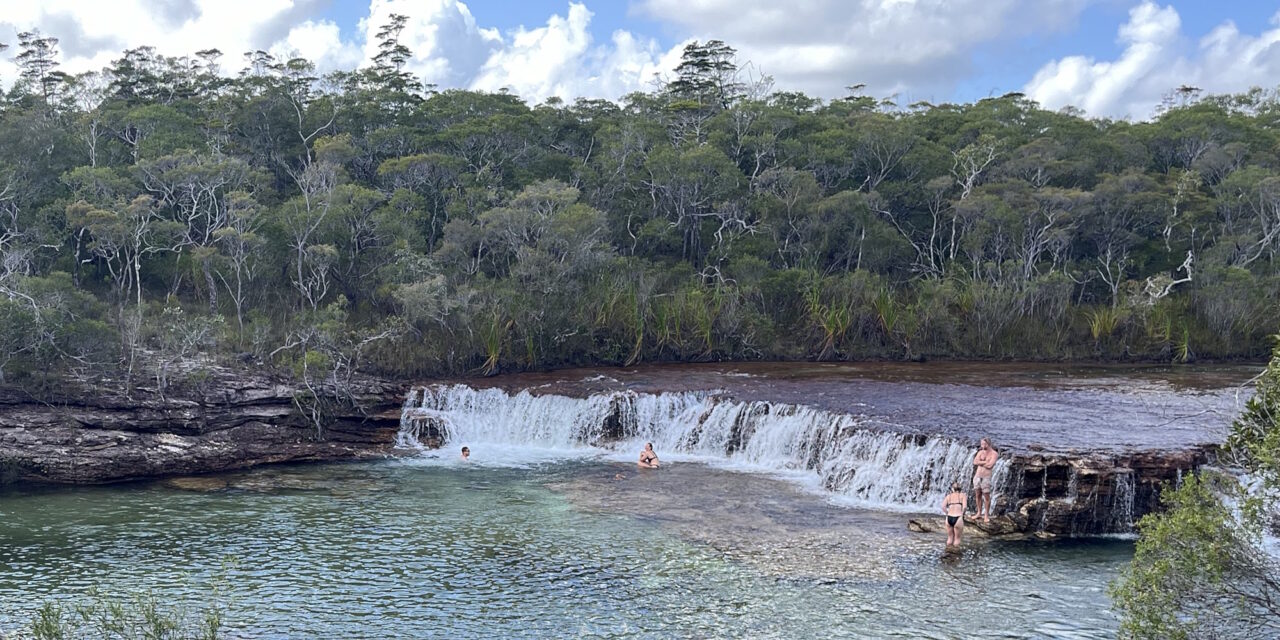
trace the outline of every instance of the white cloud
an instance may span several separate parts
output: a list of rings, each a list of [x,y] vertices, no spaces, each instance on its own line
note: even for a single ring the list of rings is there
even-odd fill
[[[1196,47],[1191,47],[1182,33],[1180,16],[1172,6],[1162,7],[1149,0],[1133,8],[1126,23],[1120,27],[1118,40],[1125,48],[1116,60],[1108,61],[1082,56],[1071,56],[1045,64],[1027,85],[1024,92],[1047,107],[1078,106],[1094,116],[1149,118],[1164,96],[1176,87],[1190,84],[1210,93],[1240,92],[1255,86],[1270,87],[1280,83],[1280,12],[1272,20],[1273,28],[1256,35],[1243,34],[1232,22],[1223,23],[1201,39]]]
[[[302,24],[292,27],[284,39],[272,45],[270,53],[278,59],[285,60],[297,57],[301,57],[313,62],[321,72],[339,69],[353,69],[361,62],[362,51],[355,45],[341,40],[339,27],[331,21],[323,21],[317,22],[308,20]]]
[[[36,27],[61,39],[63,71],[100,70],[127,48],[151,44],[165,55],[187,55],[211,47],[224,51],[223,70],[232,74],[241,67],[241,53],[262,48],[281,58],[300,56],[313,60],[321,72],[370,64],[377,51],[377,33],[395,12],[409,17],[400,41],[414,53],[407,70],[442,88],[508,89],[534,103],[553,96],[618,98],[628,92],[651,88],[654,75],[670,75],[686,42],[719,38],[739,49],[740,59],[777,79],[776,87],[828,98],[843,95],[845,86],[863,82],[872,96],[900,95],[900,100],[951,100],[959,83],[976,74],[975,57],[1016,39],[1070,28],[1087,5],[1110,0],[798,0],[789,4],[770,0],[634,0],[633,12],[661,23],[678,42],[671,47],[624,29],[597,40],[592,34],[588,0],[570,1],[543,23],[502,32],[479,24],[462,0],[369,0],[368,15],[356,25],[338,25],[319,16],[326,0],[0,0],[0,40],[16,46],[16,32]],[[1050,108],[1072,103],[1094,114],[1147,116],[1165,92],[1181,84],[1194,84],[1210,91],[1239,91],[1253,84],[1273,85],[1280,81],[1280,15],[1275,27],[1258,34],[1243,34],[1233,23],[1224,23],[1195,45],[1184,37],[1176,10],[1147,1],[1134,8],[1118,36],[1125,49],[1114,61],[1072,56],[1046,63],[1026,86],[1026,92]],[[7,85],[17,75],[9,55],[0,56],[0,81]]]
[[[318,16],[326,0],[0,0],[0,41],[14,42],[16,32],[34,27],[62,38],[63,70],[74,72],[103,68],[126,48],[150,44],[165,55],[189,55],[201,49],[218,48],[226,54],[222,67],[229,74],[240,69],[242,52],[264,48],[280,58],[300,56],[313,60],[321,72],[369,64],[377,53],[377,33],[395,13],[409,17],[400,41],[414,53],[406,68],[424,81],[443,87],[467,87],[488,90],[506,88],[536,103],[551,96],[617,98],[630,91],[649,88],[655,75],[670,74],[688,40],[719,38],[740,49],[741,57],[777,79],[779,87],[830,97],[841,95],[845,85],[862,82],[875,96],[907,91],[948,98],[958,79],[969,73],[973,50],[987,42],[1067,25],[1089,0],[1040,0],[1032,10],[1019,0],[800,0],[788,6],[775,0],[637,0],[636,10],[666,24],[681,41],[671,48],[627,30],[615,31],[607,41],[595,42],[590,30],[592,15],[584,2],[569,2],[564,13],[549,16],[545,24],[518,28],[506,33],[477,24],[466,3],[459,0],[369,0],[368,13],[355,27],[355,37],[344,40],[339,26]],[[0,81],[11,82],[17,72],[8,60],[0,61]]]
[[[596,46],[589,31],[591,14],[582,3],[569,3],[567,16],[552,15],[543,27],[517,29],[505,35],[478,24],[465,3],[458,0],[370,0],[368,14],[355,25],[355,39],[343,39],[339,25],[317,17],[324,0],[117,0],[90,2],[79,0],[0,0],[0,40],[16,47],[17,33],[36,28],[61,40],[61,70],[73,73],[104,68],[127,48],[149,45],[166,56],[190,55],[202,49],[217,48],[226,54],[221,66],[226,74],[240,70],[242,53],[259,48],[281,59],[301,56],[314,62],[320,72],[371,64],[377,53],[377,34],[395,13],[409,18],[398,38],[413,54],[405,67],[425,82],[444,87],[468,87],[491,90],[507,87],[526,98],[537,102],[555,94],[568,99],[582,96],[615,98],[640,87],[662,68],[675,65],[672,51],[660,51],[656,43],[624,31],[615,32],[608,43]],[[18,76],[10,55],[0,56],[0,82],[7,86]]]
[[[776,79],[778,86],[823,97],[840,97],[848,84],[865,83],[870,94],[880,96],[902,93],[928,98],[949,98],[959,80],[972,73],[973,55],[980,47],[996,41],[1069,27],[1090,0],[1038,0],[1032,4],[1018,0],[804,0],[785,4],[771,0],[640,0],[635,10],[649,17],[679,26],[686,35],[703,40],[715,37],[739,49],[739,55]]]
[[[223,65],[229,72],[239,69],[240,55],[248,50],[271,48],[273,32],[288,28],[290,22],[299,21],[320,5],[316,0],[117,0],[88,2],[81,0],[0,0],[0,40],[16,49],[18,32],[39,28],[44,34],[60,38],[61,70],[71,73],[101,69],[120,56],[124,49],[152,45],[162,54],[173,56],[190,55],[200,50],[216,48],[227,54]],[[16,70],[7,54],[0,66],[0,78],[7,86],[16,76]]]
[[[617,31],[612,36],[610,46],[593,46],[589,26],[592,14],[582,3],[572,3],[566,17],[553,15],[545,26],[533,29],[518,29],[512,34],[510,43],[492,54],[471,84],[472,88],[491,91],[507,88],[516,94],[536,103],[554,95],[570,100],[580,97],[601,97],[614,98],[643,87],[655,74],[672,69],[678,61],[679,49],[661,53],[655,41],[639,39],[628,31]]]
[[[378,52],[376,34],[389,22],[392,14],[405,15],[408,19],[399,41],[411,50],[413,57],[406,67],[424,82],[446,87],[464,87],[474,77],[491,54],[502,46],[501,38],[495,30],[480,28],[465,3],[454,0],[371,0],[369,15],[360,21],[359,28],[364,37],[364,63],[371,62]]]

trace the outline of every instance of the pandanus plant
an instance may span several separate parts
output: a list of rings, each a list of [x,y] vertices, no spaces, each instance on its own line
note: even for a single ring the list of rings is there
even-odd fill
[[[815,278],[806,293],[806,300],[810,316],[822,331],[822,338],[819,350],[818,360],[824,360],[835,354],[837,346],[844,337],[852,324],[852,314],[848,306],[839,304],[827,305],[822,301],[821,288],[821,278]]]
[[[487,357],[480,369],[483,376],[493,375],[497,370],[508,331],[514,326],[514,320],[503,321],[502,315],[495,311],[488,322],[481,325],[480,330],[480,337]]]

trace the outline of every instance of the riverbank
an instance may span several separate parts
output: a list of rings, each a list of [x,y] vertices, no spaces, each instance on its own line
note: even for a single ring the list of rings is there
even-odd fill
[[[264,375],[207,366],[199,382],[161,392],[154,388],[135,387],[127,391],[115,381],[66,379],[37,398],[15,387],[0,387],[0,483],[37,482],[64,484],[95,484],[164,476],[216,472],[284,462],[347,460],[386,456],[391,451],[399,427],[399,411],[407,385],[368,378],[353,379],[340,397],[322,397],[319,404],[308,390]]]

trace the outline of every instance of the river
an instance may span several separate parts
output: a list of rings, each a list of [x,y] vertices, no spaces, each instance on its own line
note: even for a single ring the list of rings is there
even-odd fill
[[[407,417],[428,412],[450,422],[447,448],[379,462],[273,467],[188,482],[152,481],[102,487],[10,489],[0,495],[0,631],[20,628],[43,601],[81,599],[93,587],[109,593],[149,593],[194,610],[218,589],[232,638],[409,637],[1110,638],[1117,626],[1104,590],[1132,553],[1132,542],[1109,537],[1046,541],[988,540],[971,534],[960,557],[941,557],[942,536],[908,532],[902,511],[917,512],[917,494],[860,496],[797,460],[805,450],[794,441],[814,420],[847,419],[880,432],[939,435],[967,453],[967,438],[988,433],[1010,448],[1179,447],[1221,438],[1249,367],[1201,369],[1109,368],[1082,370],[1020,365],[879,368],[771,365],[576,371],[496,379],[473,385],[430,384],[407,403]],[[590,425],[575,423],[607,399],[621,396],[666,412],[682,401],[692,413],[646,414],[650,430],[613,444],[592,440]],[[709,414],[737,406],[736,425],[751,403],[769,403],[751,435],[723,454]],[[659,439],[665,467],[654,472],[635,469],[635,445],[643,438]],[[461,443],[475,452],[469,464],[455,458]],[[697,414],[697,435],[678,417]],[[477,412],[465,404],[489,398]]]

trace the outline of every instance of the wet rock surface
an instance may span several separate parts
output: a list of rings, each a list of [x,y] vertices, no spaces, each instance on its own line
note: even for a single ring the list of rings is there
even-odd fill
[[[1009,538],[1075,536],[1128,533],[1142,516],[1158,509],[1160,490],[1179,482],[1182,476],[1206,464],[1213,454],[1213,448],[1203,447],[1184,451],[1146,451],[1117,456],[1084,453],[1072,455],[1013,454],[1009,456],[1007,470],[997,488],[990,521],[975,518],[971,512],[965,515],[966,534]],[[942,517],[920,517],[907,520],[907,529],[918,534],[945,531]]]
[[[1072,536],[1130,532],[1138,519],[1159,508],[1159,494],[1163,487],[1177,484],[1184,475],[1207,463],[1216,450],[1212,447],[1204,446],[1176,451],[1141,451],[1118,455],[1087,453],[1051,455],[1035,454],[1014,454],[1010,457],[1008,471],[997,490],[998,496],[991,512],[1001,516],[1002,526],[1011,526],[1019,532],[1036,532]]]
[[[404,387],[375,380],[354,381],[345,402],[327,402],[319,427],[307,415],[304,391],[264,376],[216,369],[198,387],[161,393],[153,389],[137,388],[127,394],[113,381],[84,382],[68,381],[39,398],[12,387],[0,388],[0,482],[29,481],[84,484],[241,469],[268,463],[356,459],[388,455],[392,450],[399,427]]]
[[[605,466],[597,477],[579,477],[546,485],[566,497],[575,509],[602,514],[626,514],[664,529],[693,544],[710,548],[721,556],[778,579],[822,582],[835,581],[885,581],[901,579],[905,559],[934,558],[942,538],[908,536],[901,530],[899,516],[874,511],[839,508],[818,496],[774,479],[684,463],[656,469],[637,469],[631,463]]]

